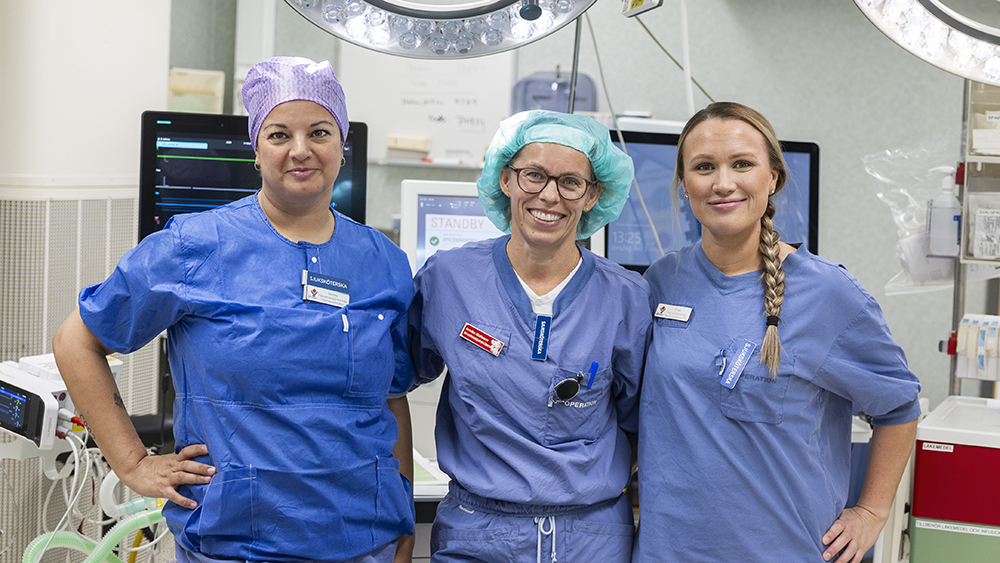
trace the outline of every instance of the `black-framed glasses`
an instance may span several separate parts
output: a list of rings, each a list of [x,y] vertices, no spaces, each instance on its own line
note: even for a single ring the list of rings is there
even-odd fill
[[[548,184],[550,180],[555,180],[559,195],[566,200],[578,200],[585,195],[589,186],[600,182],[591,181],[574,174],[567,174],[557,177],[551,176],[542,169],[529,167],[523,168],[517,168],[508,164],[506,167],[515,172],[519,188],[526,193],[533,194],[540,193]]]

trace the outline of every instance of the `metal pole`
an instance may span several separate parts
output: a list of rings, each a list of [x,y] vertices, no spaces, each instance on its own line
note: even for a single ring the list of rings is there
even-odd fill
[[[574,49],[572,65],[568,105],[568,113],[572,114],[574,112],[575,100],[575,93],[577,80],[579,61],[580,44],[582,29],[582,13],[576,20]]]
[[[959,259],[955,263],[954,274],[952,333],[956,334],[964,314],[966,291],[966,264]],[[961,158],[965,161],[966,149],[966,139],[968,123],[968,110],[970,98],[971,81],[966,79],[964,84],[963,99],[963,109],[961,145]],[[951,356],[949,379],[949,395],[961,395],[961,379],[956,377],[957,361],[957,356]],[[969,173],[966,168],[963,184],[958,191],[961,206],[965,209],[964,201],[966,196],[965,187],[968,183],[966,179]],[[961,229],[967,229],[967,217],[962,216]]]
[[[689,117],[693,116],[695,112],[692,83],[693,82],[690,59],[690,44],[689,39],[686,0],[680,0],[680,15],[681,27],[682,49],[682,59],[685,91],[688,113]]]
[[[959,325],[964,314],[964,307],[966,290],[965,286],[966,280],[966,264],[956,260],[954,278],[954,288],[952,333],[957,333]],[[956,377],[957,363],[957,356],[950,356],[949,395],[961,395],[961,379]]]

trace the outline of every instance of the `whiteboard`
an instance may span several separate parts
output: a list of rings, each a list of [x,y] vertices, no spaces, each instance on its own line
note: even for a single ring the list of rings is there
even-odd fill
[[[438,163],[479,165],[500,121],[510,115],[512,85],[514,81],[515,63],[514,51],[471,59],[453,60],[433,60],[411,59],[379,53],[341,42],[339,78],[345,91],[350,120],[367,122],[369,129],[369,161],[383,161],[399,153],[395,149],[390,156],[385,143],[389,134],[429,138],[431,142],[427,157]],[[423,157],[423,153],[407,153],[406,156]]]

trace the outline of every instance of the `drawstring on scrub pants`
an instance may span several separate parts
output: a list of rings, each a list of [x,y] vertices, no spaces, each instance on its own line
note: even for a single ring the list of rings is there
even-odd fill
[[[551,563],[557,563],[556,552],[556,537],[555,516],[548,517],[535,517],[534,522],[538,525],[536,557],[537,563],[541,563],[542,539],[543,535],[547,536],[551,535]],[[548,530],[545,529],[545,522],[549,523]]]

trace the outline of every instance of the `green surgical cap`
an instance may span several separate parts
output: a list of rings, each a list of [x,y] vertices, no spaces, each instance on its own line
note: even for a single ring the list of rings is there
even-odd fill
[[[628,198],[634,175],[633,161],[612,143],[609,130],[591,117],[543,110],[533,110],[518,113],[502,121],[486,153],[483,172],[477,183],[479,198],[487,216],[498,229],[510,234],[510,198],[502,192],[499,180],[501,171],[524,145],[537,142],[563,145],[579,151],[589,158],[596,179],[603,187],[600,197],[592,209],[582,214],[577,229],[576,239],[587,238],[618,217]]]

